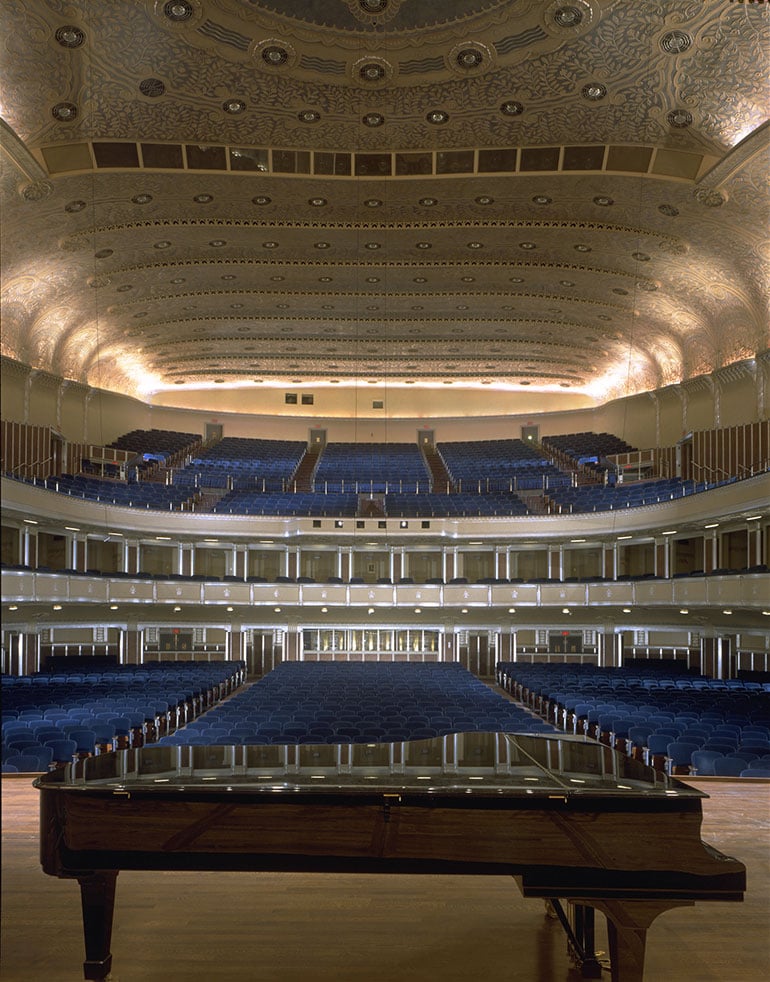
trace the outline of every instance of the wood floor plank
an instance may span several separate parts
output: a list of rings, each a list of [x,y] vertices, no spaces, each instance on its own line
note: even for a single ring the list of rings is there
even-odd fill
[[[520,982],[577,982],[579,974],[571,969],[561,928],[538,901],[523,900],[511,879],[473,877],[210,873],[158,873],[122,872],[118,878],[113,948],[115,981],[124,982],[252,982],[469,982],[480,979]],[[666,912],[649,931],[645,982],[758,982],[770,975],[770,834],[770,783],[746,785],[737,781],[691,782],[713,796],[704,803],[704,840],[748,865],[749,885],[744,904],[710,903]],[[3,830],[2,927],[1,980],[7,982],[77,982],[81,978],[82,946],[78,885],[46,876],[40,869],[37,850],[37,793],[26,778],[2,780]],[[607,950],[602,918],[598,917],[600,948]]]

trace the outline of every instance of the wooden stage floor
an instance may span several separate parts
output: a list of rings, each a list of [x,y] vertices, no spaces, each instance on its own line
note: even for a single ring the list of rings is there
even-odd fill
[[[523,899],[509,878],[219,873],[121,873],[118,878],[113,944],[114,978],[120,982],[434,982],[577,982],[580,975],[569,966],[563,932],[557,921],[545,917],[543,902]],[[705,903],[664,913],[649,931],[645,982],[759,982],[770,976],[770,782],[692,781],[712,796],[704,805],[703,840],[747,864],[748,890],[744,904]],[[38,862],[37,793],[25,776],[2,779],[3,850],[1,979],[5,982],[77,982],[82,976],[83,948],[78,884],[43,875]],[[598,947],[607,949],[602,917],[597,917]]]

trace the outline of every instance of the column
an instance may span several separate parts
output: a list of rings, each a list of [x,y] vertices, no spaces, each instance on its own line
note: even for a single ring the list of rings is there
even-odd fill
[[[122,633],[122,642],[123,656],[122,661],[124,664],[135,665],[140,664],[140,642],[139,633],[137,629],[128,627]]]

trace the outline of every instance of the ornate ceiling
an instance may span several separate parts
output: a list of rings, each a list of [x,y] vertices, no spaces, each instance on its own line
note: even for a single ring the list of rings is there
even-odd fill
[[[3,354],[55,375],[148,398],[164,389],[301,382],[488,385],[578,394],[596,401],[683,381],[752,356],[768,348],[768,142],[770,4],[687,0],[174,0],[4,0],[0,12],[2,32]]]

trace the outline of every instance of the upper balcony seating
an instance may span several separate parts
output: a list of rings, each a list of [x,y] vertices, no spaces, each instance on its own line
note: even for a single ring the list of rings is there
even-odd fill
[[[231,437],[226,437],[200,455],[192,459],[186,467],[175,474],[173,483],[180,486],[197,486],[243,490],[281,491],[286,488],[306,451],[306,443],[302,441]]]
[[[95,501],[122,506],[155,510],[181,510],[191,495],[190,488],[180,488],[149,482],[141,482],[128,484],[78,475],[74,476],[65,474],[58,477],[51,477],[42,482],[47,489]]]
[[[606,432],[596,433],[584,431],[579,433],[556,435],[543,437],[542,444],[544,448],[552,447],[571,459],[577,464],[600,464],[601,458],[616,454],[632,452],[636,449],[617,436]]]
[[[331,492],[327,494],[316,494],[311,492],[281,493],[259,493],[237,490],[229,492],[214,505],[212,511],[221,514],[268,515],[276,515],[318,517],[328,516],[337,517],[352,517],[357,514],[358,496],[355,492]]]
[[[552,464],[535,448],[518,439],[502,440],[462,441],[438,444],[437,448],[452,479],[459,490],[481,493],[500,490],[534,490],[550,487],[569,486],[571,479]]]
[[[587,485],[555,490],[548,497],[565,512],[592,512],[621,509],[661,503],[695,493],[697,489],[694,481],[686,481],[676,478],[664,478],[664,479],[612,486]]]
[[[107,446],[139,453],[153,453],[171,455],[193,445],[201,439],[199,434],[176,431],[155,429],[137,429],[121,436]]]
[[[417,444],[399,443],[387,444],[383,443],[365,444],[342,442],[327,445],[320,458],[314,478],[314,489],[319,492],[356,490],[363,493],[406,492],[427,491],[430,487],[431,479],[429,470]]]
[[[525,515],[529,513],[526,504],[514,492],[500,491],[495,493],[485,494],[464,493],[446,494],[431,493],[419,494],[387,494],[384,499],[386,516],[403,518],[414,517],[447,517],[502,516]]]

